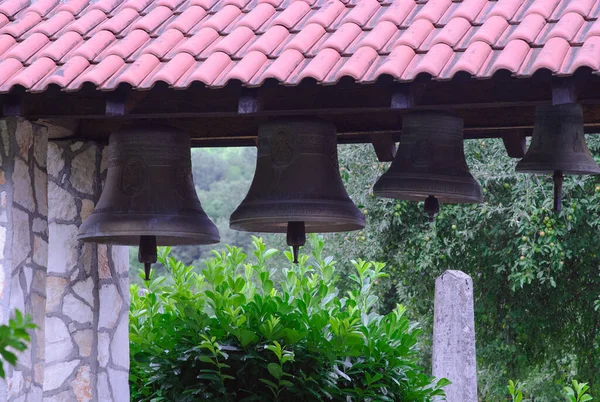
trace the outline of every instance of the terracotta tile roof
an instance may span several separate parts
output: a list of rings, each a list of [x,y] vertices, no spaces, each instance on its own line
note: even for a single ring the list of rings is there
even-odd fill
[[[499,70],[507,70],[517,77],[528,77],[543,68],[557,75],[569,75],[582,66],[600,71],[600,0],[124,0],[0,0],[0,92],[7,92],[18,84],[30,91],[43,91],[52,83],[67,91],[77,91],[88,81],[103,90],[113,90],[124,82],[138,89],[149,89],[159,81],[175,88],[186,88],[197,80],[211,87],[221,87],[236,79],[248,86],[259,86],[267,79],[275,79],[286,85],[295,85],[310,77],[322,84],[334,84],[345,76],[362,83],[372,83],[384,74],[408,82],[424,72],[437,80],[448,80],[461,71],[477,78],[489,78]]]

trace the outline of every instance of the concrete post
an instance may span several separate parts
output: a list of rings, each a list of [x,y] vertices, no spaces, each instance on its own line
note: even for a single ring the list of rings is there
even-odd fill
[[[453,270],[448,270],[438,277],[435,284],[435,300],[433,350],[433,375],[439,378],[443,377],[448,379],[453,383],[445,388],[448,402],[477,402],[477,383],[473,296],[473,287],[471,277],[461,271]]]

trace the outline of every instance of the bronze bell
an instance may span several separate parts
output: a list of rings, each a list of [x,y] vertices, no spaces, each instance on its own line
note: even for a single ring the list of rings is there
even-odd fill
[[[522,173],[553,174],[554,184],[554,210],[558,213],[561,209],[563,175],[600,174],[600,168],[594,160],[587,146],[584,134],[583,108],[578,104],[564,104],[562,105],[543,105],[536,107],[534,128],[530,146],[522,160],[516,165],[516,171]]]
[[[183,131],[171,128],[152,127],[124,130],[111,134],[108,149],[108,167],[106,181],[99,200],[92,214],[84,221],[79,230],[78,239],[88,242],[123,245],[139,245],[139,261],[145,264],[147,280],[151,263],[157,262],[156,246],[211,244],[219,242],[218,230],[205,213],[195,191],[191,170],[190,137]]]
[[[463,139],[463,120],[453,115],[439,112],[420,112],[407,115],[403,118],[402,133],[397,153],[389,169],[374,185],[374,194],[381,197],[418,201],[425,201],[425,211],[432,221],[439,209],[439,203],[478,203],[483,201],[482,189],[469,171],[464,154]]]
[[[343,185],[338,169],[336,129],[332,124],[314,119],[293,119],[266,123],[260,126],[258,134],[258,151],[255,175],[247,196],[230,217],[230,227],[235,230],[274,233],[287,233],[287,241],[294,251],[294,262],[297,262],[298,247],[305,244],[305,232],[339,232],[357,230],[365,227],[365,218],[349,197]]]

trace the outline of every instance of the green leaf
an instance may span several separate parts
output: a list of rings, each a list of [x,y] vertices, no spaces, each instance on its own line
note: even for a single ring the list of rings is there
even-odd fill
[[[267,368],[270,374],[277,379],[280,379],[282,375],[282,371],[280,366],[278,364],[274,363],[269,363],[267,366]]]

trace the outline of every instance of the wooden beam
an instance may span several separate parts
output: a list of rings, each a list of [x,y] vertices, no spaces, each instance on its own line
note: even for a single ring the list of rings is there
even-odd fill
[[[527,131],[523,129],[516,129],[506,133],[502,136],[503,142],[507,152],[508,156],[512,158],[521,158],[525,155],[526,151],[526,135]]]
[[[376,153],[377,157],[380,162],[392,162],[396,154],[396,145],[394,139],[393,134],[389,133],[387,134],[377,134],[371,135],[371,142],[373,146]]]

